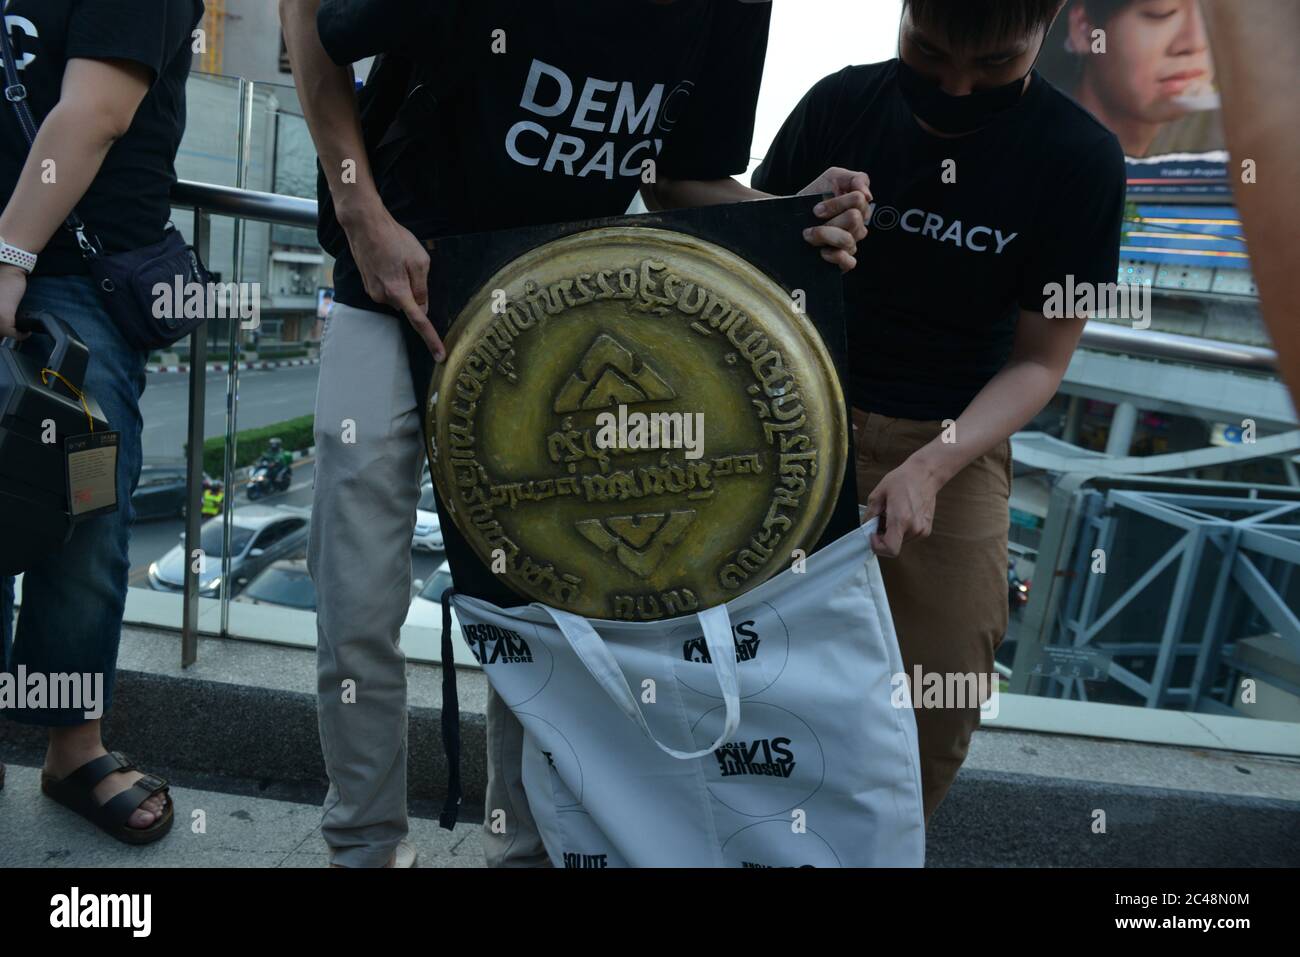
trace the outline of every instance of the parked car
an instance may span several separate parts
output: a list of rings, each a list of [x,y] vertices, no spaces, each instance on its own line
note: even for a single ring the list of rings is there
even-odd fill
[[[310,510],[284,506],[243,505],[233,511],[231,537],[231,595],[237,594],[248,581],[277,560],[294,557],[306,551]],[[218,592],[221,582],[223,547],[223,517],[209,519],[201,527],[200,546],[204,554],[204,568],[199,574],[200,594],[211,596]],[[149,566],[148,578],[151,588],[163,591],[181,591],[187,564],[183,541]]]
[[[416,582],[416,593],[411,601],[404,624],[413,626],[429,628],[441,628],[442,618],[441,597],[444,591],[453,586],[449,562],[443,561],[426,582]],[[453,610],[453,621],[456,616]]]
[[[186,481],[187,471],[185,463],[161,462],[145,462],[142,467],[137,487],[131,497],[135,520],[184,517],[186,502]]]
[[[416,526],[413,534],[412,549],[433,552],[444,552],[444,542],[431,484],[425,484],[422,488],[417,510]]]
[[[317,600],[316,591],[308,570],[305,558],[293,558],[276,561],[247,582],[235,600],[255,604],[270,604],[311,611],[315,611]]]

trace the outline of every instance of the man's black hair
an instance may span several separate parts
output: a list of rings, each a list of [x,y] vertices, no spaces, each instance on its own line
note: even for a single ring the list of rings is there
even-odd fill
[[[1061,0],[904,0],[904,6],[910,12],[913,23],[925,31],[933,31],[940,37],[961,48],[974,48],[1031,34],[1050,25]]]

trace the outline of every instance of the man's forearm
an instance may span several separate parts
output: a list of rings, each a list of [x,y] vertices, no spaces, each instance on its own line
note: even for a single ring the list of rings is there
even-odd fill
[[[321,0],[280,0],[280,14],[286,47],[292,64],[295,83],[339,221],[346,227],[349,221],[374,212],[382,207],[368,160],[355,99],[352,68],[334,64],[322,46],[316,24],[316,14]]]
[[[1031,360],[1010,362],[990,380],[955,422],[955,442],[944,442],[941,436],[916,452],[917,462],[936,478],[941,487],[966,466],[995,447],[1030,421],[1048,404],[1059,388],[1062,376],[1045,364]]]
[[[1300,5],[1293,0],[1202,0],[1213,48],[1217,79],[1222,93],[1225,134],[1235,167],[1229,170],[1250,248],[1253,271],[1261,293],[1261,309],[1281,359],[1282,372],[1295,395],[1300,396],[1300,272],[1295,267],[1297,224],[1300,218],[1300,128],[1287,113],[1300,80],[1300,50],[1295,43],[1300,34]],[[1257,182],[1244,182],[1242,163],[1251,159],[1257,170]]]

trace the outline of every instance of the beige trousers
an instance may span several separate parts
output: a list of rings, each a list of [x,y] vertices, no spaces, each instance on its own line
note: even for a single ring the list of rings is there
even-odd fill
[[[969,464],[938,492],[931,536],[906,542],[897,558],[881,558],[882,574],[909,682],[919,664],[923,674],[990,675],[993,670],[994,652],[1005,636],[1009,615],[1007,577],[1011,450],[1009,440]],[[956,708],[945,702],[944,707],[916,709],[924,810],[927,824],[946,794],[965,759],[972,733],[979,725],[979,707]],[[859,503],[863,504],[881,479],[944,431],[941,422],[898,419],[853,409]]]

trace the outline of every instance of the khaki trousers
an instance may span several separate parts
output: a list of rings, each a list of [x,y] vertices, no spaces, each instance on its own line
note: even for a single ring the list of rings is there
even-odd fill
[[[924,675],[989,675],[993,670],[994,652],[1004,637],[1008,622],[1007,568],[1011,451],[1009,440],[969,464],[938,492],[931,536],[906,542],[897,558],[881,558],[882,576],[910,683],[918,665]],[[927,823],[945,796],[967,754],[970,737],[979,724],[979,707],[956,708],[947,700],[941,708],[919,708],[915,711],[918,730],[924,811]],[[863,504],[882,478],[943,432],[943,423],[893,418],[853,409],[859,503]]]

